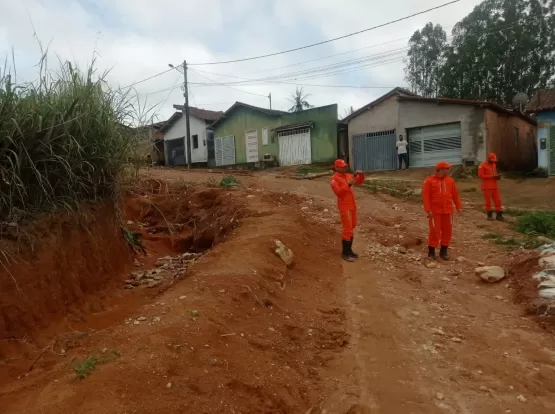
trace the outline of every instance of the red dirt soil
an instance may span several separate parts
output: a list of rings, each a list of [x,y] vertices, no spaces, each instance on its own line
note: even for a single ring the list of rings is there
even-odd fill
[[[61,412],[106,413],[136,412],[145,413],[206,413],[210,412],[277,413],[304,413],[318,402],[335,383],[328,381],[328,366],[349,342],[343,298],[338,294],[342,269],[336,257],[337,243],[331,229],[307,222],[289,204],[298,205],[299,197],[289,197],[285,203],[281,195],[230,190],[189,188],[153,190],[155,195],[132,194],[125,201],[125,219],[133,222],[132,227],[143,234],[148,257],[137,256],[148,269],[160,256],[187,249],[202,250],[212,247],[189,271],[186,277],[159,295],[141,301],[141,291],[114,292],[115,300],[104,300],[104,308],[56,332],[54,345],[41,355],[54,333],[43,335],[41,347],[13,357],[0,364],[0,404],[3,413],[57,413]],[[84,380],[78,380],[71,367],[71,359],[102,354],[105,349],[116,349],[122,356],[99,366]],[[295,253],[295,264],[289,270],[273,251],[275,238],[283,241]],[[38,362],[28,376],[16,380],[22,370],[39,356]],[[148,321],[125,323],[129,317],[145,316]],[[128,274],[108,273],[120,282]],[[57,355],[63,347],[65,355]]]

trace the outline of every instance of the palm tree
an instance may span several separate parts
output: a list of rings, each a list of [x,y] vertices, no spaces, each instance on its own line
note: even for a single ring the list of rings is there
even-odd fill
[[[294,104],[289,110],[289,112],[297,112],[314,107],[308,103],[306,99],[311,95],[309,94],[305,94],[302,87],[299,89],[297,86],[295,93],[291,94],[292,99],[288,99]]]

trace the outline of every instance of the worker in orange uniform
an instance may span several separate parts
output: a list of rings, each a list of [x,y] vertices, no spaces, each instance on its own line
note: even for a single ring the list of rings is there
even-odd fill
[[[429,223],[428,258],[435,260],[436,256],[435,252],[437,247],[440,246],[440,257],[444,260],[448,260],[448,250],[452,236],[454,205],[459,213],[462,211],[462,207],[458,191],[454,180],[449,175],[449,170],[452,166],[446,162],[442,161],[436,165],[436,173],[425,180],[423,187],[422,194],[424,209],[427,215]]]
[[[496,213],[496,220],[500,221],[504,221],[502,209],[502,203],[497,181],[501,179],[498,174],[496,165],[497,161],[497,157],[495,153],[490,153],[486,162],[481,163],[478,170],[478,175],[482,182],[481,187],[484,197],[488,221],[493,219],[492,202],[493,201]]]
[[[347,170],[348,165],[343,159],[339,159],[334,162],[334,168],[335,172],[330,181],[331,187],[338,199],[338,204],[342,225],[342,258],[347,261],[351,262],[358,258],[357,254],[353,252],[352,248],[353,242],[353,232],[356,226],[357,222],[356,206],[353,188],[354,185],[359,185],[363,183],[365,178],[363,172],[356,171],[354,175],[348,173]]]

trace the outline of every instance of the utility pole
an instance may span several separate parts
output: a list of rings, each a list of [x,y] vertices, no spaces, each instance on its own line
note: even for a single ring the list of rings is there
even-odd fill
[[[191,169],[191,151],[190,128],[189,107],[188,92],[187,69],[187,64],[185,59],[183,62],[184,84],[184,93],[185,103],[184,107],[186,123],[186,151],[187,163],[188,169]]]
[[[268,96],[269,100],[270,109],[272,109],[272,107],[271,94],[270,92]]]

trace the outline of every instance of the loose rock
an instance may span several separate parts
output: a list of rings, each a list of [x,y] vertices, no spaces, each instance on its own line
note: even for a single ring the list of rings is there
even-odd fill
[[[276,249],[274,250],[275,254],[279,256],[286,265],[288,267],[292,266],[294,257],[292,251],[279,240],[275,240]]]
[[[519,395],[517,398],[519,402],[520,401],[522,403],[526,403],[527,401],[527,400],[523,395]]]
[[[500,281],[505,277],[505,273],[504,269],[498,266],[486,266],[482,267],[475,268],[475,273],[483,280],[490,283],[494,283]]]
[[[445,396],[441,393],[439,392],[437,393],[436,394],[436,399],[441,400],[439,401],[444,400]]]
[[[539,266],[545,269],[546,268],[551,268],[555,267],[555,255],[553,255],[551,256],[543,257],[539,259]]]

